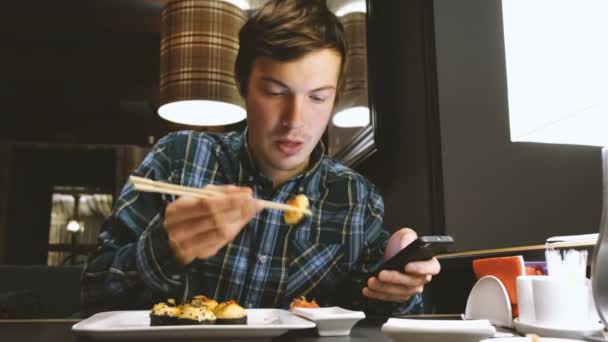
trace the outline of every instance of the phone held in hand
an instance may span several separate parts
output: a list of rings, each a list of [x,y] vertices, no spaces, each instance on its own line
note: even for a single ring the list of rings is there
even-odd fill
[[[449,245],[453,243],[454,239],[448,235],[431,235],[427,236],[421,236],[402,249],[391,258],[380,265],[368,278],[375,277],[383,270],[395,270],[403,272],[405,265],[410,262],[415,261],[430,260],[437,254],[445,251]]]

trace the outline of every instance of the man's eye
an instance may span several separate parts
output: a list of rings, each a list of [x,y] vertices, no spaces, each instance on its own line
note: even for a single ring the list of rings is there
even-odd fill
[[[267,94],[271,96],[279,96],[284,95],[284,92],[278,91],[266,91]]]
[[[323,103],[326,99],[325,97],[317,96],[310,96],[310,98],[313,102],[318,103]]]

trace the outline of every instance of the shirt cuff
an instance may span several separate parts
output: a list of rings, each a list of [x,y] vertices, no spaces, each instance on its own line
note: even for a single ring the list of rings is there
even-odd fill
[[[176,260],[173,252],[169,245],[167,234],[161,225],[148,228],[141,236],[137,243],[137,249],[136,264],[144,282],[149,286],[165,293],[170,293],[178,287],[182,286],[182,280],[185,276],[185,269]]]
[[[409,298],[406,302],[402,303],[395,303],[392,313],[393,316],[403,315],[410,314],[423,314],[423,309],[422,294],[416,294]]]

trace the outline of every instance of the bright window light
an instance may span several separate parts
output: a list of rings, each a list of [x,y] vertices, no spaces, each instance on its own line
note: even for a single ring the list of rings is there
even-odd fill
[[[248,0],[223,0],[234,5],[244,10],[249,10],[250,8],[250,6]]]
[[[532,1],[502,0],[503,14],[511,140],[553,143],[608,146],[608,19],[608,0],[536,0]]]
[[[364,0],[359,0],[361,1],[355,1],[348,3],[336,10],[336,16],[343,16],[350,13],[358,12],[362,13],[366,13],[366,4]]]
[[[159,115],[163,118],[170,121],[186,125],[209,126],[225,125],[241,121],[246,118],[246,113],[245,109],[237,105],[217,101],[199,100],[193,100],[189,101],[181,101],[169,103],[161,106],[158,110]]]
[[[66,227],[69,232],[73,232],[73,233],[77,232],[81,230],[81,226],[79,222],[75,220],[70,220],[67,225]]]
[[[337,127],[349,128],[354,127],[364,127],[370,125],[370,112],[368,107],[359,106],[357,107],[352,107],[344,110],[337,113],[333,116],[332,121],[333,125]]]

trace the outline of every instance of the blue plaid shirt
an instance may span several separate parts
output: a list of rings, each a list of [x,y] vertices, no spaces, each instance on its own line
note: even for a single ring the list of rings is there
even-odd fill
[[[284,224],[282,211],[262,209],[234,239],[214,256],[204,260],[197,259],[184,268],[175,261],[163,224],[165,207],[175,197],[151,193],[141,193],[134,190],[131,184],[126,184],[99,236],[99,249],[90,259],[83,272],[81,297],[85,309],[88,313],[118,309],[148,309],[154,303],[172,296],[183,301],[201,293],[220,301],[234,299],[246,307],[274,307],[287,308],[292,299],[301,296],[316,300],[322,306],[334,305],[376,313],[400,313],[419,312],[421,308],[420,296],[415,296],[405,303],[387,303],[366,299],[361,293],[363,279],[382,261],[388,234],[382,227],[383,202],[373,185],[362,176],[324,156],[321,142],[313,152],[308,171],[292,178],[277,188],[273,188],[272,182],[256,169],[247,147],[246,132],[239,133],[215,134],[188,131],[173,133],[158,141],[134,174],[144,177],[194,187],[202,187],[208,184],[232,184],[251,187],[256,198],[282,202],[294,195],[303,193],[309,198],[313,215],[294,225]]]

